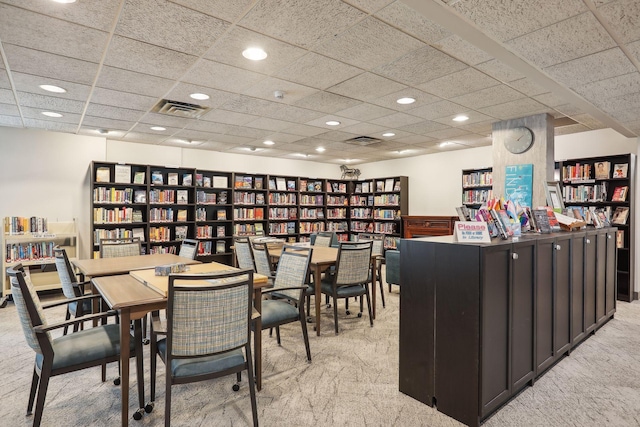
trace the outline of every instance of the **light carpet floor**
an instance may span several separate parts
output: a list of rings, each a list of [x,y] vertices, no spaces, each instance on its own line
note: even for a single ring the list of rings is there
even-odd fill
[[[344,302],[339,302],[340,335],[334,335],[332,309],[322,308],[322,335],[318,338],[310,327],[310,343],[313,361],[307,363],[300,327],[296,324],[281,327],[282,346],[265,331],[263,338],[263,390],[256,395],[261,426],[460,426],[458,422],[398,391],[398,341],[399,289],[396,285],[392,293],[386,293],[387,307],[383,309],[378,298],[378,316],[372,329],[366,314],[361,318],[345,315]],[[486,427],[517,426],[640,426],[640,302],[619,303],[615,318],[560,362],[550,371],[485,422]],[[99,367],[52,378],[47,396],[42,426],[120,426],[120,391],[111,381],[117,374],[117,367],[113,363],[108,369],[108,381],[101,384]],[[252,424],[246,375],[239,392],[232,392],[234,377],[173,387],[172,426],[243,426]],[[24,339],[13,302],[0,312],[0,426],[30,426],[33,418],[25,416],[34,356]],[[129,426],[164,426],[164,365],[159,360],[158,391],[155,410],[139,421],[129,420]],[[132,362],[130,414],[136,409],[137,395],[134,366]],[[148,346],[145,346],[145,376],[148,397],[149,371]],[[63,320],[64,309],[54,309],[50,319]],[[60,298],[60,294],[42,296],[47,300]]]

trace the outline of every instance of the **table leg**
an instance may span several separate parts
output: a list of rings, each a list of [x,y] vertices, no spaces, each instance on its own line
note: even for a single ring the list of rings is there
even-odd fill
[[[256,387],[259,392],[262,387],[262,340],[261,336],[262,334],[261,317],[255,320],[254,333],[254,354],[255,376]],[[254,306],[257,311],[261,313],[262,292],[260,288],[254,290]]]
[[[320,334],[320,315],[321,293],[321,268],[318,264],[314,270],[314,278],[315,300],[315,310],[316,332],[317,336],[321,335]]]
[[[127,427],[128,425],[129,384],[129,378],[130,336],[129,332],[130,318],[130,314],[129,310],[125,309],[120,312],[120,337],[121,353],[120,364],[121,370],[120,374],[121,386],[121,423],[122,427]]]
[[[144,379],[143,356],[143,340],[141,323],[143,323],[141,319],[134,320],[134,342],[136,354],[136,369],[137,373],[139,405],[137,411],[139,415],[138,415],[134,414],[134,419],[137,415],[141,418],[144,413]]]
[[[376,271],[377,264],[377,259],[374,258],[372,262],[372,267],[371,265],[372,273],[371,275],[372,279],[371,285],[372,287],[372,318],[375,319],[376,317],[376,299],[377,291],[376,293],[377,275],[377,269]]]

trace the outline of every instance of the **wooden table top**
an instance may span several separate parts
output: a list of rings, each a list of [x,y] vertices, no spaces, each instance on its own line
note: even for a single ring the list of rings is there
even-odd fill
[[[124,274],[134,270],[153,268],[157,266],[164,265],[181,263],[189,265],[201,263],[198,261],[172,254],[151,254],[149,255],[130,256],[113,258],[105,258],[74,260],[71,262],[79,269],[81,273],[88,277],[94,277],[110,275]]]
[[[155,276],[155,269],[146,269],[142,270],[131,271],[130,275],[142,283],[166,296],[168,292],[168,276]],[[233,271],[238,269],[228,265],[214,262],[194,265],[189,266],[189,270],[183,273],[186,275],[210,273],[225,271]],[[254,289],[268,286],[268,277],[254,273],[253,280]],[[189,283],[193,285],[211,285],[211,282],[204,281],[190,281]],[[179,276],[181,274],[174,274]]]
[[[338,253],[338,248],[331,247],[317,246],[312,246],[313,250],[312,251],[311,264],[316,265],[331,264],[336,262]],[[269,255],[274,257],[279,258],[282,252],[282,248],[279,249],[269,250]]]

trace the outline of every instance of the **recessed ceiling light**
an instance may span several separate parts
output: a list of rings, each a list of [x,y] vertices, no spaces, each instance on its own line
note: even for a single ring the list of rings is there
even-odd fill
[[[301,157],[310,157],[310,155],[309,154],[301,153],[295,153],[294,155]]]
[[[458,122],[462,122],[470,119],[469,118],[469,117],[465,115],[459,115],[455,117],[451,120]]]
[[[71,3],[74,3],[78,0],[51,0],[58,3],[68,4]]]
[[[446,142],[442,142],[438,145],[441,147],[450,146],[448,145],[453,145],[454,143],[455,142],[447,141]]]
[[[332,126],[336,126],[341,124],[341,122],[333,120],[331,120],[326,122],[326,125]]]
[[[39,85],[40,88],[46,91],[50,92],[59,93],[63,93],[67,92],[65,89],[54,85],[42,84],[44,85]]]
[[[210,96],[206,94],[202,93],[193,93],[189,95],[191,96],[190,97],[197,100],[206,100],[210,98]]]
[[[344,159],[343,161],[346,163],[349,163],[353,160],[349,159]]]
[[[267,140],[263,142],[263,144],[268,145],[274,145],[275,143],[276,142],[269,140]]]
[[[110,132],[106,129],[97,129],[97,132],[102,135],[105,135],[109,133]]]
[[[326,149],[323,147],[317,147],[316,150],[318,152],[324,152]]]
[[[415,99],[410,97],[405,97],[398,99],[396,102],[400,104],[411,104],[415,102]]]
[[[267,57],[267,53],[262,49],[253,47],[255,48],[248,48],[242,52],[242,54],[245,58],[256,61],[265,59]]]
[[[388,132],[383,134],[381,135],[385,137],[390,137],[395,136],[395,133],[391,132]]]
[[[59,113],[46,111],[41,113],[42,114],[48,117],[58,118],[63,117],[63,115]]]
[[[166,129],[166,128],[159,126],[154,126],[150,127],[151,130],[158,131],[165,131]]]
[[[411,150],[405,149],[401,150],[397,150],[392,153],[399,154],[404,154],[409,152]]]

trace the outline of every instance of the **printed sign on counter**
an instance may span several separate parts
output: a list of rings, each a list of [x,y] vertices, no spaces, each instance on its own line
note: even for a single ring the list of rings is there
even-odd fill
[[[487,223],[480,221],[456,221],[454,227],[456,242],[467,242],[486,243],[490,243],[491,239],[489,233]]]

